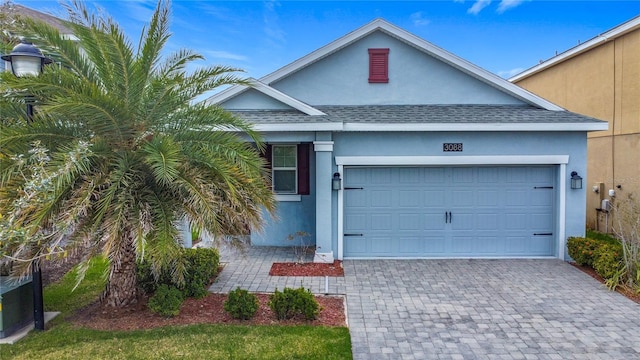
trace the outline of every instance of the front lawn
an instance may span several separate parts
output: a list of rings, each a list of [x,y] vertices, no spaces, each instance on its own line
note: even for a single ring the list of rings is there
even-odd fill
[[[110,332],[74,328],[66,323],[42,333],[34,334],[14,345],[0,345],[0,359],[160,359],[351,359],[350,335],[347,328],[299,326],[249,326],[215,325],[196,325],[180,327],[167,327],[150,330],[123,332]]]
[[[48,330],[41,333],[33,332],[15,345],[0,345],[0,359],[216,359],[352,359],[349,330],[343,327],[265,325],[261,326],[227,325],[206,325],[168,326],[149,330],[127,331],[102,331],[79,328],[70,323],[70,319],[77,310],[96,299],[104,285],[102,274],[105,268],[105,261],[93,261],[84,281],[74,292],[70,292],[75,284],[74,269],[58,281],[45,289],[45,308],[49,311],[61,311],[63,315],[47,326]]]

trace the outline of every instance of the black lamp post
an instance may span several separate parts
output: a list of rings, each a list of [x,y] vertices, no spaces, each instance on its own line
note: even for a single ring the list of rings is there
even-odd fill
[[[14,47],[10,54],[1,56],[1,59],[10,62],[13,74],[18,77],[31,76],[39,76],[43,70],[44,65],[52,63],[52,59],[45,57],[39,49],[31,43],[23,42]],[[36,260],[32,267],[32,277],[34,310],[34,328],[38,330],[44,330],[44,315],[43,300],[42,277],[39,260]],[[27,97],[26,101],[27,109],[27,119],[30,123],[33,119],[33,104]]]

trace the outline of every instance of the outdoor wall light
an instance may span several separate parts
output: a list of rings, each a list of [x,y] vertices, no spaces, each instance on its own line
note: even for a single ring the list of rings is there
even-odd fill
[[[332,183],[332,189],[335,190],[341,190],[341,182],[342,180],[340,176],[340,173],[337,172],[333,174]]]
[[[571,189],[582,189],[582,177],[580,177],[576,171],[572,171],[571,174]]]

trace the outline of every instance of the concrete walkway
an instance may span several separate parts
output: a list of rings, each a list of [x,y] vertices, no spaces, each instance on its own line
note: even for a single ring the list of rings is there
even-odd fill
[[[354,359],[640,359],[640,306],[618,294],[607,290],[599,283],[570,265],[558,260],[363,260],[344,262],[345,278],[330,278],[329,293],[346,294],[349,323]],[[315,293],[324,293],[324,278],[301,278],[269,277],[268,272],[273,261],[293,261],[291,249],[269,248],[251,248],[243,255],[224,253],[222,259],[230,262],[210,290],[216,292],[226,292],[238,286],[252,291],[271,292],[277,288],[307,286]]]

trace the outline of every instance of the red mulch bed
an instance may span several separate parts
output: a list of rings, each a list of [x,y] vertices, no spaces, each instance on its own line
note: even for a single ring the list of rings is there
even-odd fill
[[[633,301],[640,304],[640,294],[636,293],[631,289],[625,286],[618,286],[615,291],[619,293]],[[605,281],[601,276],[596,273],[594,269],[588,266],[578,265],[572,262],[570,264],[597,280],[604,285]]]
[[[285,263],[273,263],[269,273],[272,276],[321,276],[344,277],[344,270],[342,266],[342,262],[340,260],[336,260],[332,263],[293,263],[289,262]]]
[[[227,298],[227,294],[210,294],[203,299],[187,299],[183,304],[179,315],[172,318],[165,318],[150,311],[147,307],[147,299],[142,297],[137,304],[120,309],[106,308],[97,302],[84,308],[73,317],[72,322],[77,326],[100,330],[128,330],[147,329],[165,326],[200,324],[231,324],[254,325],[269,325],[273,324],[286,325],[346,326],[343,298],[331,296],[315,296],[321,308],[318,319],[313,321],[307,321],[303,318],[296,318],[284,321],[278,321],[268,305],[268,294],[257,294],[260,304],[260,308],[253,319],[244,321],[234,319],[223,310],[223,305]]]

